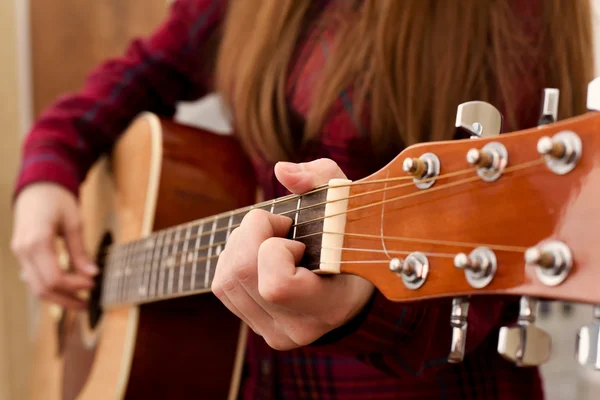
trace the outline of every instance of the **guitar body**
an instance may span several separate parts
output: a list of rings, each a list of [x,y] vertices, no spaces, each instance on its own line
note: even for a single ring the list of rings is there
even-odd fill
[[[38,329],[31,389],[31,398],[49,400],[91,399],[192,398],[225,399],[236,398],[245,349],[246,327],[210,293],[129,307],[109,308],[98,317],[97,297],[92,293],[88,313],[58,312],[49,305],[42,306]],[[138,118],[122,136],[110,156],[99,161],[90,172],[82,188],[81,198],[86,244],[91,255],[100,254],[109,243],[123,243],[141,238],[154,231],[254,203],[256,190],[252,167],[235,139],[162,121],[152,114],[144,114]]]

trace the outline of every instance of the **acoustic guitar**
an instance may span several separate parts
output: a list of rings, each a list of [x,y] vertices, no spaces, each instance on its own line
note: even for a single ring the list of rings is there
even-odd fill
[[[84,182],[81,197],[87,247],[102,268],[86,312],[54,311],[45,304],[39,328],[31,387],[33,399],[96,399],[185,398],[234,399],[238,394],[247,329],[209,292],[217,261],[230,233],[253,208],[288,216],[295,220],[288,236],[307,245],[301,265],[321,274],[356,274],[372,282],[391,301],[403,302],[445,297],[453,299],[452,315],[448,316],[448,327],[453,333],[447,361],[460,362],[464,354],[469,298],[493,294],[521,297],[521,313],[515,325],[501,328],[498,352],[520,366],[538,365],[549,359],[551,338],[534,325],[536,300],[542,298],[599,304],[600,214],[600,118],[600,81],[591,82],[587,114],[556,122],[557,92],[547,91],[540,127],[499,135],[503,117],[488,103],[472,102],[459,106],[456,126],[467,138],[450,141],[423,143],[408,147],[377,173],[355,182],[337,179],[304,194],[288,196],[256,204],[256,185],[250,163],[235,139],[172,123],[149,113],[139,116],[122,136],[110,154],[96,163]],[[582,364],[600,369],[598,342],[600,312],[595,312],[596,321],[580,330],[577,358]]]

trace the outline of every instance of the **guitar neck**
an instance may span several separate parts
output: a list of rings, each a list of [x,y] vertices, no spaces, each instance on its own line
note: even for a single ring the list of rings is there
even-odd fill
[[[288,235],[289,239],[301,241],[307,246],[302,266],[311,269],[318,269],[327,189],[322,188],[303,195],[292,195],[257,204],[155,232],[142,239],[109,247],[103,256],[102,295],[101,301],[104,307],[108,307],[125,304],[138,304],[163,300],[170,298],[209,292],[219,257],[223,250],[232,231],[239,226],[246,214],[253,210],[258,209],[291,218],[293,223]]]

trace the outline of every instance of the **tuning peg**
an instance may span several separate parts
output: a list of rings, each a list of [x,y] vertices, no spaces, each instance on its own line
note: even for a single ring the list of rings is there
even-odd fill
[[[403,260],[396,258],[391,259],[389,266],[391,271],[399,275],[402,279],[406,287],[410,289],[417,289],[423,285],[426,281],[429,269],[429,263],[425,254],[418,252],[410,253],[405,260]]]
[[[475,288],[482,288],[488,285],[494,277],[497,269],[497,260],[494,252],[490,249],[486,247],[479,247],[475,249],[468,255],[464,253],[460,253],[455,256],[454,261],[455,267],[465,271],[465,276],[470,285]]]
[[[556,286],[562,283],[568,276],[571,271],[573,263],[573,256],[568,246],[563,242],[551,240],[530,248],[525,251],[525,261],[527,265],[535,266],[535,271],[538,278],[544,285],[551,286]]]
[[[539,120],[538,121],[538,126],[549,124],[556,122],[558,118],[558,114],[559,98],[560,93],[559,89],[553,88],[546,88],[543,92],[542,107]]]
[[[543,364],[549,359],[551,352],[551,339],[550,335],[540,328],[535,325],[537,300],[526,296],[523,296],[520,302],[520,312],[517,324],[510,326],[501,328],[499,334],[498,349],[498,353],[507,359],[514,362],[518,367],[537,366]]]
[[[592,323],[582,327],[577,334],[576,347],[576,357],[579,364],[587,368],[595,370],[600,370],[600,305],[595,305],[593,308],[593,319]]]
[[[459,105],[457,111],[455,127],[459,130],[469,135],[472,139],[477,138],[495,136],[499,135],[502,131],[503,119],[502,114],[492,105],[488,103],[480,101],[471,101]]]
[[[448,362],[453,363],[460,363],[464,359],[467,331],[467,320],[469,304],[468,298],[464,297],[457,297],[452,300],[452,307],[450,324],[452,329],[451,349],[448,358]]]
[[[588,110],[593,111],[600,111],[600,77],[591,81],[588,85],[587,102],[587,106]]]
[[[426,189],[432,186],[435,182],[435,177],[439,176],[441,167],[440,159],[434,153],[426,153],[417,158],[407,158],[403,161],[402,168],[404,172],[413,176],[413,180],[416,186],[421,189]]]

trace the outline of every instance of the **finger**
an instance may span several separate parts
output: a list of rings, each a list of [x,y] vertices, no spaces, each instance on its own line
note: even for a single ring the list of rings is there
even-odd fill
[[[97,266],[91,261],[87,253],[83,240],[83,230],[79,217],[75,211],[74,213],[65,215],[65,221],[64,236],[68,251],[73,265],[75,269],[89,276],[94,276],[98,274],[99,270]]]
[[[277,238],[270,238],[260,247],[258,255],[258,287],[259,293],[266,301],[289,309],[302,314],[315,315],[331,315],[335,317],[324,319],[329,321],[334,325],[351,317],[363,304],[361,299],[368,299],[373,290],[373,285],[360,277],[350,275],[320,276],[305,268],[297,267],[304,252],[304,245],[300,242]],[[347,305],[355,305],[354,309]]]
[[[84,290],[92,288],[94,284],[93,280],[87,275],[67,273],[60,268],[57,258],[56,249],[50,243],[43,243],[38,246],[36,250],[30,256],[29,260],[33,267],[40,277],[46,290],[53,291],[61,290],[70,293],[75,293],[80,290]]]
[[[25,280],[29,285],[34,295],[42,299],[61,306],[78,310],[84,309],[86,305],[82,299],[63,293],[47,291],[39,274],[29,261],[25,260],[23,262],[23,269],[25,273]]]
[[[275,174],[277,178],[290,192],[298,194],[307,192],[321,185],[327,184],[332,179],[346,179],[346,176],[336,163],[330,159],[319,159],[311,162],[295,164],[296,163],[280,162],[275,165]]]

